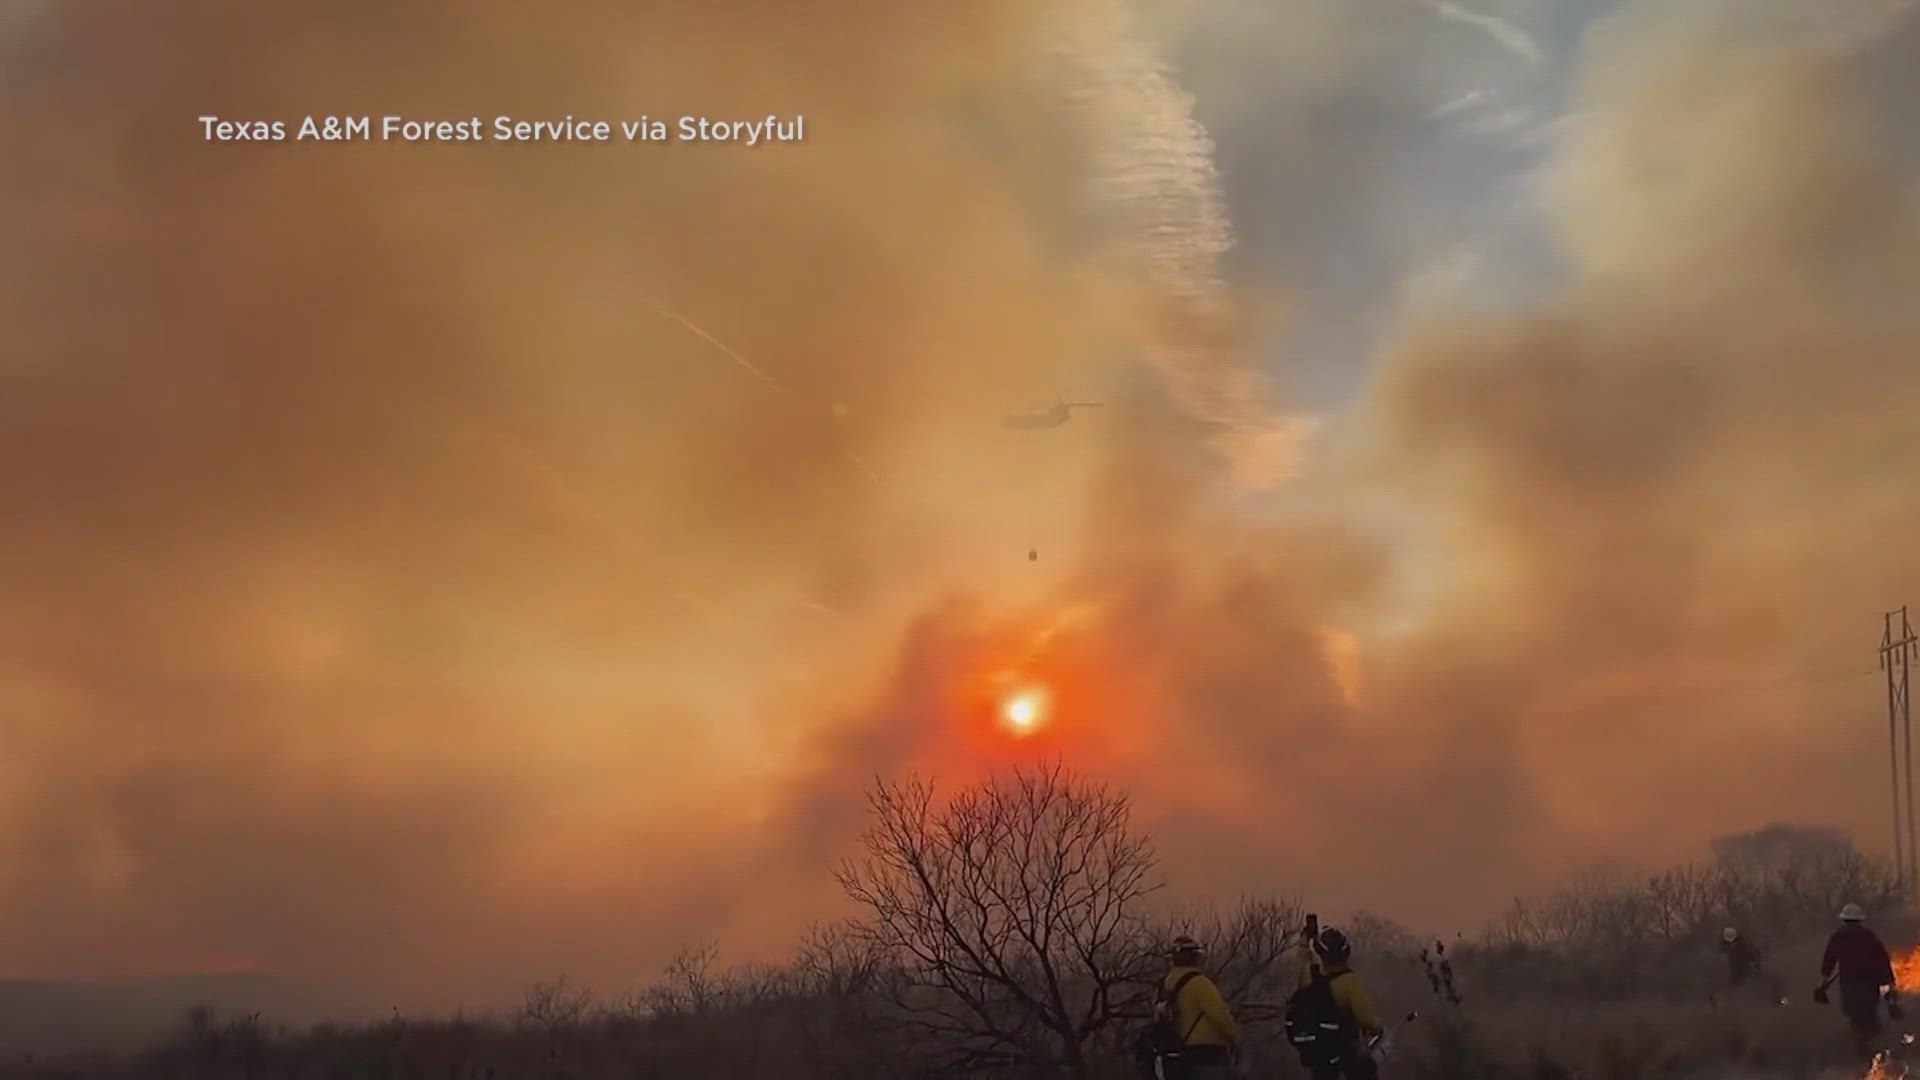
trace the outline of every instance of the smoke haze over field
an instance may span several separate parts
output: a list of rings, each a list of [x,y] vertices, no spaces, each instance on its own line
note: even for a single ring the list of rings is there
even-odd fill
[[[1871,647],[1877,613],[1920,592],[1909,541],[1920,523],[1904,442],[1920,404],[1920,233],[1890,83],[1912,82],[1920,39],[1900,21],[1776,27],[1705,4],[1630,4],[1591,33],[1539,187],[1565,286],[1500,313],[1434,299],[1401,309],[1343,413],[1308,417],[1278,390],[1294,357],[1262,354],[1260,323],[1297,299],[1226,257],[1233,228],[1273,238],[1281,211],[1339,222],[1370,209],[1317,182],[1226,199],[1196,108],[1343,165],[1358,188],[1388,150],[1381,131],[1307,122],[1310,110],[1406,77],[1393,52],[1425,33],[1384,2],[1375,20],[1329,16],[1335,0],[1296,0],[1249,24],[1233,2],[1130,20],[1097,4],[951,3],[589,4],[523,19],[406,0],[385,7],[57,4],[0,31],[0,132],[18,166],[0,174],[0,309],[12,345],[0,358],[1,602],[0,917],[38,931],[0,946],[0,969],[26,976],[259,967],[424,1000],[483,999],[561,970],[598,989],[633,983],[685,942],[718,936],[730,955],[775,955],[809,918],[838,911],[828,868],[856,829],[869,780],[917,768],[953,780],[1052,754],[1135,793],[1181,896],[1304,889],[1323,911],[1367,905],[1424,926],[1467,925],[1516,893],[1589,867],[1691,858],[1709,837],[1772,819],[1882,827]],[[221,148],[202,143],[195,117],[807,114],[808,142],[767,148]],[[1319,59],[1276,87],[1196,70],[1197,106],[1156,55],[1227,25],[1253,26],[1278,54]],[[1004,669],[1053,686],[1057,722],[1032,741],[998,735],[988,714]],[[1066,398],[1107,402],[1054,432],[1008,432],[999,418]],[[1518,23],[1494,22],[1512,62],[1535,64]]]

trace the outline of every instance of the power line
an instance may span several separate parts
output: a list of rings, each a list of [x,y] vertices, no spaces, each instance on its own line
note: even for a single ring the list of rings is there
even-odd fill
[[[1635,693],[1628,702],[1600,701],[1580,706],[1578,711],[1606,710],[1616,712],[1632,712],[1651,707],[1658,707],[1690,698],[1723,695],[1759,693],[1816,684],[1863,680],[1878,673],[1877,669],[1854,668],[1798,671],[1749,680],[1699,684],[1671,687],[1649,693]]]
[[[1852,668],[1847,669],[1812,670],[1788,673],[1760,679],[1716,684],[1705,684],[1690,688],[1676,688],[1676,693],[1722,693],[1769,689],[1781,686],[1820,682],[1831,682],[1863,678],[1876,673],[1876,669]]]

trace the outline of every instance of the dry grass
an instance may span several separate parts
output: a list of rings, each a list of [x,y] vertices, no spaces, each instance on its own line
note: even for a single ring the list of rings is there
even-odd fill
[[[1165,941],[1188,932],[1208,945],[1212,969],[1246,1027],[1249,1076],[1299,1076],[1279,1029],[1303,907],[1292,900],[1250,899],[1232,910],[1154,915],[1145,905],[1151,849],[1127,831],[1124,797],[1050,771],[941,806],[905,787],[880,800],[867,863],[842,871],[854,898],[866,898],[870,919],[816,929],[786,968],[719,969],[714,945],[688,950],[648,990],[598,1003],[559,980],[531,988],[517,1016],[391,1020],[377,1025],[277,1031],[256,1017],[224,1022],[200,1010],[174,1035],[124,1059],[0,1065],[0,1077],[216,1080],[1117,1080],[1134,1075],[1124,1050],[1145,1016]],[[1786,1080],[1865,1076],[1836,1011],[1807,1001],[1834,912],[1845,901],[1868,903],[1892,945],[1911,945],[1917,923],[1896,911],[1890,874],[1829,832],[1777,827],[1725,842],[1712,866],[1663,873],[1635,883],[1588,883],[1519,905],[1477,938],[1425,943],[1386,919],[1359,913],[1348,920],[1360,969],[1388,1020],[1418,1012],[1399,1026],[1386,1075],[1431,1080]],[[1731,989],[1717,942],[1726,924],[1737,923],[1767,956],[1763,978]]]
[[[200,1021],[141,1054],[118,1061],[43,1063],[0,1069],[0,1077],[90,1077],[231,1080],[366,1078],[438,1080],[640,1080],[839,1080],[931,1076],[880,1004],[843,970],[719,973],[683,961],[659,988],[624,1001],[592,1006],[548,985],[529,993],[529,1014],[518,1018],[391,1021],[373,1026],[278,1033],[255,1021]],[[1640,960],[1561,950],[1528,952],[1476,942],[1453,943],[1461,1006],[1435,994],[1410,940],[1369,952],[1359,967],[1391,1016],[1418,1009],[1420,1018],[1401,1024],[1386,1075],[1437,1080],[1722,1080],[1862,1076],[1836,1012],[1805,1000],[1820,933],[1812,930],[1786,948],[1798,978],[1786,1006],[1768,1000],[1762,986],[1728,992],[1719,958],[1709,950],[1652,951]],[[1298,1077],[1269,1011],[1252,1002],[1250,1059],[1255,1077]],[[1117,1080],[1134,1074],[1110,1045],[1095,1054],[1095,1076]],[[1627,968],[1639,990],[1617,990]],[[581,1005],[552,1012],[555,997]],[[1012,1077],[1048,1075],[1015,1071],[983,1074]],[[1214,920],[1231,934],[1235,915]]]

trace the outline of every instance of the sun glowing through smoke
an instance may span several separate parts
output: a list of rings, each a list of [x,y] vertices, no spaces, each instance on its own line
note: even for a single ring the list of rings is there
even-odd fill
[[[1035,733],[1045,726],[1048,715],[1049,697],[1043,688],[1025,687],[1010,694],[1002,701],[1001,716],[1004,725],[1012,734],[1023,737]]]

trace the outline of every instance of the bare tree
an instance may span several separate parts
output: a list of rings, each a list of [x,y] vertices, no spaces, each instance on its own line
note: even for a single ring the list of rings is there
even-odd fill
[[[1140,971],[1138,904],[1154,890],[1151,844],[1131,830],[1130,803],[1124,795],[1073,777],[1058,765],[1026,770],[961,791],[943,805],[927,782],[881,783],[868,798],[874,821],[863,837],[864,854],[840,867],[837,877],[848,895],[870,912],[863,929],[872,946],[894,959],[899,969],[897,1004],[916,1029],[915,1045],[942,1048],[945,1067],[957,1070],[1040,1070],[1080,1080],[1089,1076],[1088,1043],[1119,1017],[1129,982]]]
[[[681,951],[668,964],[659,981],[647,989],[638,999],[655,1018],[704,1014],[721,1010],[766,1006],[801,996],[808,989],[804,970],[757,964],[723,969],[716,968],[719,952],[717,943],[707,942]]]
[[[1486,933],[1487,943],[1496,948],[1519,951],[1541,947],[1549,942],[1551,935],[1544,925],[1541,911],[1538,904],[1529,902],[1524,898],[1515,898],[1510,907],[1489,926]]]
[[[1666,871],[1655,875],[1648,880],[1647,891],[1655,910],[1655,926],[1662,940],[1670,942],[1696,937],[1714,921],[1732,917],[1732,911],[1720,911],[1712,876],[1690,867]]]
[[[1148,958],[1176,934],[1190,934],[1206,947],[1207,964],[1222,992],[1242,1020],[1277,1019],[1298,983],[1296,949],[1305,909],[1296,899],[1244,898],[1230,914],[1214,910],[1176,914],[1141,943],[1141,955]]]
[[[1503,952],[1505,961],[1518,961],[1525,955],[1550,956],[1562,977],[1578,970],[1585,992],[1631,992],[1656,984],[1673,985],[1672,958],[1717,941],[1722,927],[1732,924],[1761,942],[1779,942],[1830,924],[1842,904],[1855,901],[1883,911],[1904,912],[1899,882],[1886,863],[1860,853],[1844,833],[1821,826],[1774,825],[1714,841],[1712,864],[1678,867],[1625,883],[1593,876],[1531,900],[1520,900],[1487,930],[1483,943]],[[1507,980],[1510,975],[1539,980],[1548,978],[1552,965],[1527,972],[1496,964],[1483,952],[1481,974]]]
[[[592,1009],[594,1020],[603,1025],[619,1026],[635,1024],[645,1019],[650,1011],[650,999],[648,993],[630,989]]]
[[[802,942],[794,959],[794,969],[808,993],[833,999],[843,999],[861,996],[881,985],[888,974],[887,958],[858,924],[840,922],[813,925]]]
[[[1362,911],[1354,913],[1347,921],[1346,932],[1357,953],[1378,957],[1410,958],[1418,955],[1422,948],[1421,940],[1405,926],[1387,916],[1373,912]]]
[[[1778,874],[1801,868],[1828,866],[1848,859],[1857,853],[1852,841],[1844,832],[1828,827],[1776,823],[1757,830],[1717,838],[1710,844],[1716,863],[1727,869],[1748,874]]]
[[[660,981],[648,990],[646,995],[650,1009],[656,1015],[670,1015],[684,1013],[703,1013],[722,1003],[722,981],[713,970],[718,954],[718,943],[704,942],[697,946],[683,950],[674,956],[667,966]]]
[[[576,1023],[588,1009],[590,997],[587,991],[569,986],[567,979],[563,976],[553,981],[537,984],[526,993],[520,1019],[542,1025],[550,1032]]]
[[[1714,841],[1715,869],[1727,893],[1741,895],[1753,919],[1785,929],[1825,925],[1843,903],[1856,902],[1879,908],[1899,905],[1902,891],[1895,875],[1884,862],[1861,854],[1844,832],[1824,827],[1778,824]]]

